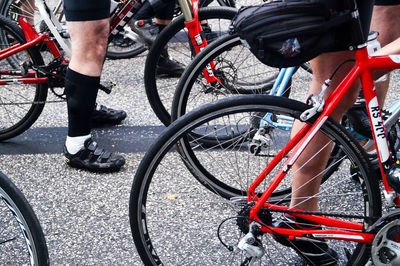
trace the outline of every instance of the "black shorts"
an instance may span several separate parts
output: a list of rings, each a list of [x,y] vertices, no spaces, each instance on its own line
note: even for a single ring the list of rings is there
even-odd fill
[[[356,1],[360,16],[361,24],[363,30],[364,36],[368,36],[372,14],[374,2],[374,0],[356,0]],[[346,9],[347,5],[346,1],[350,1],[348,0],[324,0],[327,5],[333,9],[336,10],[341,10]]]
[[[110,16],[110,0],[64,0],[64,10],[66,17],[66,21],[88,21],[99,20],[107,18]]]
[[[400,0],[375,0],[375,5],[383,6],[390,5],[400,5]]]

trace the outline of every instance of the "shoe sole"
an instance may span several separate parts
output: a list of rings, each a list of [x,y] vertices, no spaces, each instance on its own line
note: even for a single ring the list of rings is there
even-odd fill
[[[105,168],[91,168],[85,165],[77,163],[72,163],[67,157],[63,156],[65,161],[67,165],[73,168],[84,170],[95,173],[107,173],[118,172],[122,167],[125,163],[125,162],[120,165],[116,165],[111,167]]]

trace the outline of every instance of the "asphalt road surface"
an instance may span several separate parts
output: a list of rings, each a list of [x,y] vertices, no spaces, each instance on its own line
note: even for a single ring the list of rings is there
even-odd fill
[[[33,207],[40,221],[47,240],[52,265],[142,265],[141,261],[135,249],[130,231],[128,217],[128,200],[134,174],[139,162],[149,146],[164,128],[153,113],[147,101],[143,84],[143,74],[146,53],[131,60],[106,61],[103,79],[114,81],[117,85],[109,96],[100,92],[98,102],[114,108],[123,108],[129,115],[121,125],[109,128],[94,129],[92,133],[99,145],[109,150],[121,152],[125,157],[127,162],[122,171],[112,174],[96,174],[70,168],[63,161],[61,154],[67,131],[66,103],[47,103],[42,114],[32,128],[16,138],[0,143],[0,170],[10,177],[23,192]],[[399,74],[395,73],[388,98],[388,103],[392,102],[398,90]]]

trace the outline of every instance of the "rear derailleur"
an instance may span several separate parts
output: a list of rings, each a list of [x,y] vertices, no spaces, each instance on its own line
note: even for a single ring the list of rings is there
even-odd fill
[[[250,265],[249,266],[255,265],[256,261],[260,260],[264,254],[264,249],[261,242],[257,237],[258,234],[259,236],[259,230],[260,232],[261,225],[255,222],[252,222],[249,227],[250,229],[248,233],[240,240],[238,244],[238,248],[246,253],[246,259],[240,264],[244,266]]]

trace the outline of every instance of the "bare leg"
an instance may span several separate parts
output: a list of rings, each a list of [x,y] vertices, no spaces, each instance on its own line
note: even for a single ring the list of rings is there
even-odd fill
[[[400,37],[400,28],[392,25],[398,25],[400,22],[400,18],[399,14],[400,10],[400,5],[396,5],[394,6],[375,6],[374,9],[371,24],[371,30],[377,31],[379,34],[378,39],[382,47],[386,45]],[[388,74],[387,80],[376,84],[378,97],[380,106],[383,106],[385,100],[389,85],[390,79],[390,74]],[[397,52],[392,51],[388,51],[386,47],[386,49],[382,51],[387,53],[384,54],[392,54]]]
[[[329,145],[322,151],[319,150],[327,144],[327,138],[321,134],[317,134],[307,148],[299,158],[293,168],[296,173],[292,180],[292,187],[293,193],[291,202],[291,206],[302,209],[315,211],[318,210],[318,198],[313,198],[305,202],[298,197],[312,196],[318,193],[322,176],[315,177],[325,169],[331,149],[331,145]],[[375,6],[373,15],[371,29],[380,32],[379,40],[383,46],[400,36],[400,29],[397,27],[393,27],[393,24],[397,25],[400,21],[400,6]],[[324,80],[329,77],[333,70],[338,64],[351,56],[348,51],[334,54],[324,54],[311,61],[313,72],[313,81],[309,92],[314,94],[318,93]],[[358,91],[359,83],[352,87],[348,94],[339,105],[332,117],[339,121],[343,114],[353,103],[358,95]],[[349,70],[351,66],[348,64],[337,73],[336,77],[331,84],[331,89],[335,88],[339,82]],[[391,53],[398,53],[400,40],[395,43],[390,45],[377,52],[375,55]],[[378,96],[380,100],[380,104],[383,104],[387,91],[389,80],[378,85]],[[292,135],[298,132],[302,124],[297,120],[292,128]],[[313,159],[309,162],[308,161],[315,152],[319,152],[317,158]],[[313,181],[300,189],[300,187],[313,178]],[[302,164],[307,163],[305,167]]]
[[[318,175],[325,169],[331,150],[331,145],[326,146],[322,151],[320,151],[328,142],[327,136],[318,133],[313,139],[306,149],[298,159],[293,167],[293,171],[296,173],[293,177],[292,182],[292,193],[291,207],[307,210],[314,211],[318,210],[318,198],[313,198],[304,202],[300,197],[312,196],[318,193],[322,176]],[[330,53],[324,54],[310,61],[313,71],[313,80],[308,94],[318,94],[324,81],[330,76],[337,65],[343,61],[352,57],[354,55],[350,52],[339,52],[337,53]],[[332,117],[339,121],[343,114],[354,102],[358,95],[359,84],[355,84],[350,90],[347,96],[341,101]],[[333,79],[329,88],[328,88],[325,96],[328,96],[343,78],[346,73],[351,69],[353,64],[349,63],[342,66]],[[301,127],[303,123],[296,121],[293,126],[292,131],[292,137]],[[309,160],[317,151],[319,155],[310,161]],[[312,178],[313,181],[304,186],[302,186]]]
[[[109,31],[109,18],[101,20],[78,22],[67,22],[68,29],[71,36],[72,50],[72,55],[69,68],[84,75],[96,77],[100,76],[103,65],[107,44],[107,39]]]

